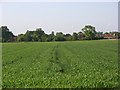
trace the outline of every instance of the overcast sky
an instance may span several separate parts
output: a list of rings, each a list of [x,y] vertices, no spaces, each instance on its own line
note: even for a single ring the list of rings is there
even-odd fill
[[[78,32],[86,25],[92,25],[96,27],[96,31],[101,31],[105,32],[110,31],[117,31],[118,29],[118,3],[116,2],[5,2],[7,3],[2,3],[2,25],[6,25],[15,35],[22,33],[24,33],[28,30],[34,30],[37,28],[41,28],[47,33],[51,33],[52,31],[59,32],[67,33]]]

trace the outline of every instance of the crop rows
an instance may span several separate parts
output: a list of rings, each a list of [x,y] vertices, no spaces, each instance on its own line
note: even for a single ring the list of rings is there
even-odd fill
[[[117,87],[118,85],[118,45],[116,40],[112,41],[103,40],[99,41],[91,41],[61,42],[46,42],[40,43],[42,42],[14,43],[3,43],[3,50],[2,54],[3,58],[3,88],[99,88],[106,87],[110,88]]]

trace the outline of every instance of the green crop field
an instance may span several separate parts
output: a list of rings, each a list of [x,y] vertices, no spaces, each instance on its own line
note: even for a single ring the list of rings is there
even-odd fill
[[[52,42],[31,42],[11,43],[3,43],[2,46],[2,59],[3,57],[2,66],[2,70],[3,70],[2,74],[3,78],[2,77],[3,83],[3,88],[103,88],[105,87],[110,88],[117,87],[118,85],[118,41],[116,40],[100,40],[96,41],[84,41]]]

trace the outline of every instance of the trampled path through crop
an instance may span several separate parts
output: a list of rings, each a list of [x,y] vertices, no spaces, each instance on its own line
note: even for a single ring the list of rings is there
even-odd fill
[[[65,69],[64,70],[64,66],[61,62],[58,54],[59,54],[58,49],[59,48],[57,43],[56,47],[55,45],[52,51],[50,60],[48,60],[49,62],[49,64],[47,68],[48,71],[52,70],[53,67],[51,67],[55,65],[53,64],[56,64],[56,67],[54,67],[54,72],[59,72],[63,73]],[[57,67],[58,67],[58,68],[57,69]]]

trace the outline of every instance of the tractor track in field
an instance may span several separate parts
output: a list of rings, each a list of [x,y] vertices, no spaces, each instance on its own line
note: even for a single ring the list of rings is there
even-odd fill
[[[56,70],[52,70],[52,71],[59,72],[63,73],[65,71],[64,66],[61,62],[60,57],[59,59],[58,46],[57,44],[56,46],[54,46],[52,51],[51,54],[51,58],[47,61],[49,61],[49,64],[47,68],[47,71],[51,71],[51,67],[52,68],[54,64],[60,68]]]

